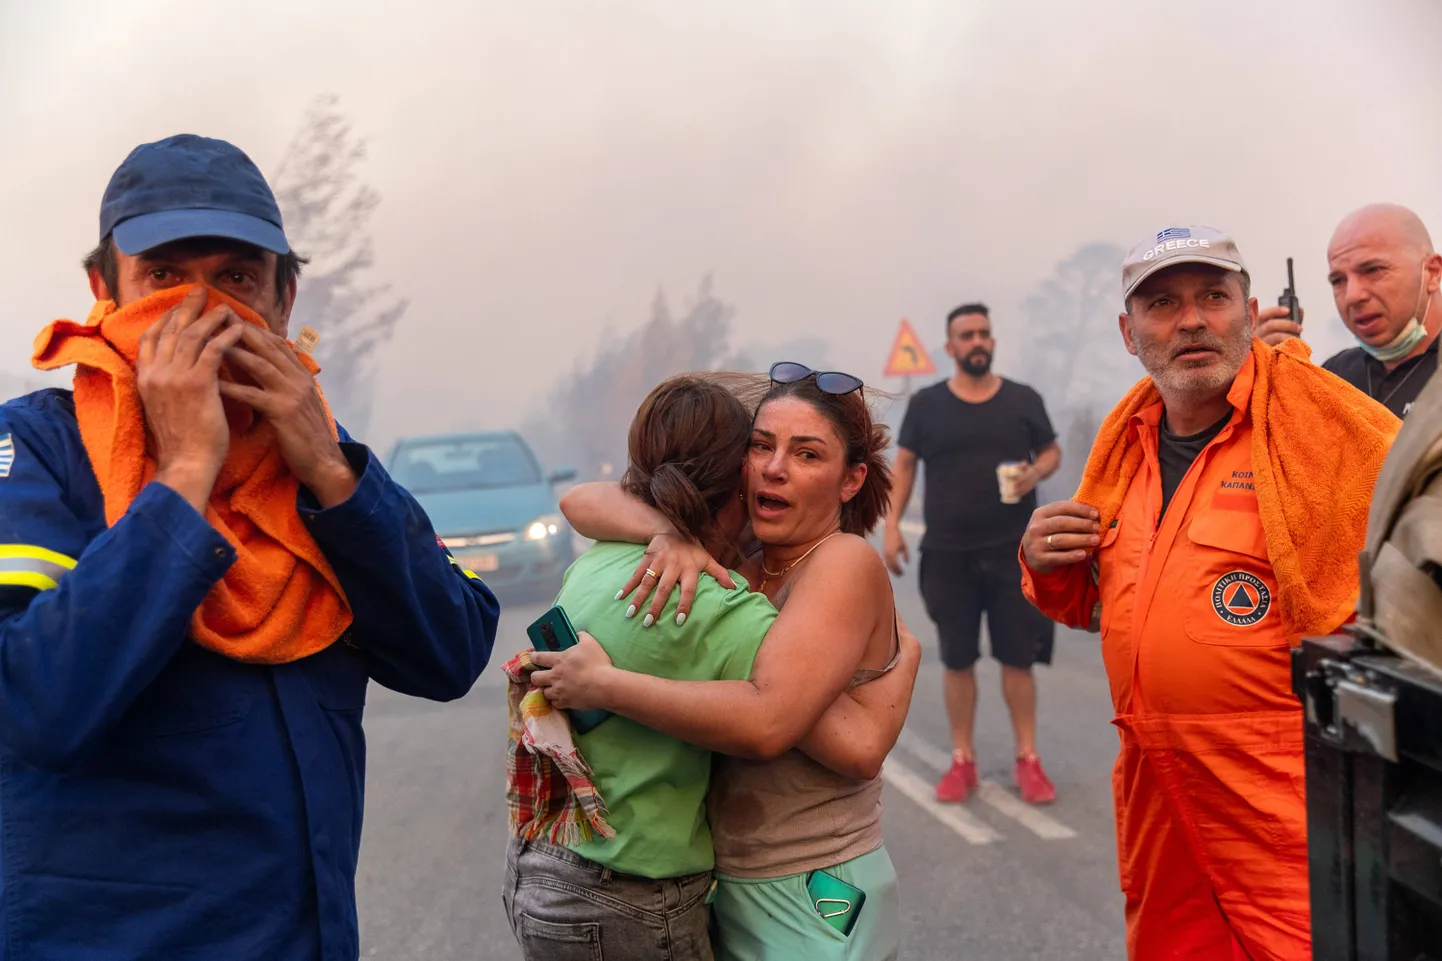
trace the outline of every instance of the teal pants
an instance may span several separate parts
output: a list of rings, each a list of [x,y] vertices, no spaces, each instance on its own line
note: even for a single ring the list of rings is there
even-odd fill
[[[866,901],[850,934],[845,936],[825,922],[816,911],[806,891],[806,873],[766,879],[738,878],[718,873],[718,883],[712,909],[712,940],[716,961],[893,961],[898,957],[900,941],[899,897],[896,873],[884,846],[825,871],[865,891]]]

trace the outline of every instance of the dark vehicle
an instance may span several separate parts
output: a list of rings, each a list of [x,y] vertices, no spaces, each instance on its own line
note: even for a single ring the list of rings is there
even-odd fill
[[[1420,395],[1391,447],[1377,480],[1370,509],[1366,546],[1359,558],[1360,594],[1354,624],[1338,636],[1306,639],[1293,655],[1293,684],[1305,710],[1306,781],[1313,957],[1319,961],[1442,961],[1442,378],[1434,377]]]
[[[1294,653],[1294,684],[1306,710],[1306,772],[1313,951],[1317,961],[1442,961],[1442,677],[1422,666],[1380,650],[1350,636],[1307,639]]]
[[[554,485],[575,479],[575,470],[561,469],[545,477],[532,451],[520,435],[507,431],[402,438],[387,457],[387,468],[395,480],[419,500],[443,541],[459,563],[481,576],[490,587],[549,598],[558,591],[562,575],[573,559],[572,534],[558,508]]]

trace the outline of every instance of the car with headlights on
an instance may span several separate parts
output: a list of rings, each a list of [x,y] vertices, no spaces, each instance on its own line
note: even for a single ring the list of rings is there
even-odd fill
[[[462,566],[476,573],[492,588],[553,597],[573,556],[572,533],[559,510],[554,486],[575,479],[575,470],[561,469],[546,476],[528,444],[514,431],[409,437],[397,442],[387,459],[387,471],[419,501],[446,547]]]

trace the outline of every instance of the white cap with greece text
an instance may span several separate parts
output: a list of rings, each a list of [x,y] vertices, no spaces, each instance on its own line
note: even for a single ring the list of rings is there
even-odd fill
[[[1163,269],[1185,263],[1197,263],[1206,264],[1242,273],[1248,272],[1233,240],[1225,233],[1214,228],[1202,226],[1172,226],[1159,231],[1154,238],[1149,237],[1139,242],[1130,252],[1123,263],[1122,277],[1124,301],[1129,298],[1138,286],[1150,276]]]

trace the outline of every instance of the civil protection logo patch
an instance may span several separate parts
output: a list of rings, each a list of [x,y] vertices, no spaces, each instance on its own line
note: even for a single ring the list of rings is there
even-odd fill
[[[12,436],[8,433],[0,437],[0,478],[9,478],[15,457],[15,451]]]
[[[1243,571],[1232,571],[1217,579],[1212,591],[1212,601],[1214,609],[1220,618],[1231,625],[1242,627],[1254,625],[1263,619],[1270,609],[1271,603],[1270,591],[1264,582],[1253,574]]]

